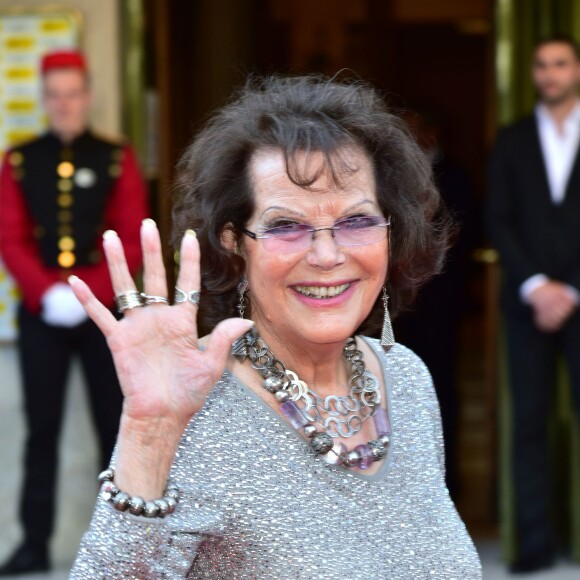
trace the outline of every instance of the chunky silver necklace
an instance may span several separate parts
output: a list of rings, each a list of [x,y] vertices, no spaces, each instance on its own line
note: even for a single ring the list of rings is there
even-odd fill
[[[259,372],[263,379],[263,387],[274,395],[282,405],[282,412],[296,430],[302,430],[311,441],[312,448],[317,455],[323,455],[328,463],[367,469],[373,462],[384,458],[390,441],[391,430],[386,410],[380,406],[381,396],[378,379],[366,369],[361,351],[357,349],[355,338],[348,338],[344,348],[344,356],[350,367],[349,394],[345,396],[329,395],[323,399],[293,372],[277,359],[253,327],[232,345],[232,354],[243,363],[248,358],[253,368]],[[360,431],[364,422],[373,417],[378,438],[349,451],[338,438],[349,438]]]

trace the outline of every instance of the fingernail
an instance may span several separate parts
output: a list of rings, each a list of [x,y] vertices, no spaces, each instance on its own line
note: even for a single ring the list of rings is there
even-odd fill
[[[103,239],[111,239],[119,236],[118,235],[114,230],[106,230],[103,234]]]
[[[197,237],[195,231],[192,229],[188,229],[185,231],[185,235],[188,236],[190,236],[195,238]]]
[[[75,275],[70,275],[67,279],[68,283],[71,284],[72,284],[79,280],[79,278]]]
[[[154,227],[156,228],[156,223],[153,219],[149,218],[145,218],[144,220],[143,218],[142,224],[143,226]]]

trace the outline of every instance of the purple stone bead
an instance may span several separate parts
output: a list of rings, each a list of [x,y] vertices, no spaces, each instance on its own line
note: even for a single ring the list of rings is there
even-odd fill
[[[307,425],[309,421],[305,418],[300,410],[294,401],[285,401],[281,406],[281,410],[284,415],[295,429],[300,429]]]
[[[375,427],[377,434],[377,438],[383,435],[391,435],[391,428],[390,423],[387,412],[383,407],[378,407],[373,415],[373,419]]]
[[[368,445],[364,444],[356,446],[354,450],[359,454],[361,458],[358,467],[363,470],[368,468],[372,464],[374,460],[372,452]]]

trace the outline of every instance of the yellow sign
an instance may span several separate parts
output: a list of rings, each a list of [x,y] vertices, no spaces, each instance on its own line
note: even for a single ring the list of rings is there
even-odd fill
[[[81,12],[72,7],[54,6],[24,7],[19,2],[11,2],[13,8],[0,8],[0,159],[8,149],[34,137],[45,129],[47,121],[40,102],[40,81],[39,67],[42,56],[51,50],[78,47],[81,22]],[[19,299],[17,288],[6,271],[0,256],[0,341],[14,339],[16,334],[15,311]],[[58,261],[64,267],[72,267],[76,261],[74,251],[74,239],[70,236],[72,229],[69,224],[72,213],[66,209],[72,205],[71,188],[63,181],[73,182],[61,176],[62,186],[59,193],[61,226]],[[8,158],[16,178],[22,177],[22,156],[13,153]],[[35,231],[35,235],[43,235],[42,231]]]

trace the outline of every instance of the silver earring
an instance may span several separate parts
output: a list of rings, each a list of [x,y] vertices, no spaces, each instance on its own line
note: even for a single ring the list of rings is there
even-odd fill
[[[244,318],[245,309],[246,307],[245,303],[246,295],[248,291],[248,282],[246,277],[244,276],[238,285],[237,289],[239,297],[237,307],[238,313],[240,318]]]
[[[381,336],[381,345],[386,352],[390,350],[395,343],[395,339],[389,312],[388,307],[388,302],[389,298],[386,291],[386,287],[383,287],[382,296],[384,308],[384,317]]]

